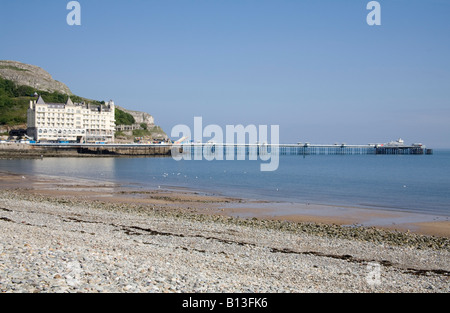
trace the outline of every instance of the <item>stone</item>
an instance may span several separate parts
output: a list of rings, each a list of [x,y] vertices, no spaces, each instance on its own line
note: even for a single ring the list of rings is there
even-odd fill
[[[37,66],[26,64],[20,62],[14,61],[0,60],[0,76],[6,79],[13,81],[19,85],[29,86],[38,90],[61,93],[63,94],[72,95],[72,93],[66,85],[53,79],[49,73],[43,69]]]

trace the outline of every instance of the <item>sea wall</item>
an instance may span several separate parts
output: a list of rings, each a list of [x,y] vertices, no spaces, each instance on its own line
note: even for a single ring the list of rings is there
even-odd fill
[[[62,145],[48,146],[43,146],[13,143],[7,143],[5,144],[0,144],[0,158],[29,158],[52,157],[85,157],[108,156],[112,157],[125,156],[170,156],[170,146],[150,145],[141,146],[131,145],[111,145],[93,145],[85,146],[81,145],[67,146]]]

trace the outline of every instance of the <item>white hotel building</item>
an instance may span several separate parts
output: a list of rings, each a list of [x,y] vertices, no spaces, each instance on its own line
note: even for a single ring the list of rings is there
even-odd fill
[[[73,103],[69,97],[65,104],[51,103],[45,103],[40,95],[36,101],[30,101],[30,106],[27,113],[27,135],[35,140],[39,142],[57,142],[63,141],[84,143],[103,142],[111,143],[114,142],[115,126],[115,109],[114,102],[110,101],[104,105],[93,105],[84,103]]]

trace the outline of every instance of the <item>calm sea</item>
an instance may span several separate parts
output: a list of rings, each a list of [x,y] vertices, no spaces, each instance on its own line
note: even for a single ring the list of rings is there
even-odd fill
[[[37,174],[96,179],[147,188],[185,187],[210,193],[249,199],[369,207],[450,216],[450,150],[435,150],[435,155],[342,155],[280,156],[279,170],[272,172],[260,172],[260,161],[176,161],[171,158],[50,158],[40,160],[0,160],[0,171],[5,171],[23,174]]]

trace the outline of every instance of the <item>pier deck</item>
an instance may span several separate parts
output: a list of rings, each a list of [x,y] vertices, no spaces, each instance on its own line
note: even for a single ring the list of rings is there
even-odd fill
[[[168,144],[42,144],[0,144],[0,156],[20,156],[24,157],[31,156],[48,156],[57,157],[86,156],[170,156],[174,150],[183,154],[210,156],[213,157],[220,155],[227,156],[235,155],[240,156],[250,156],[250,157],[277,153],[279,155],[298,155],[302,156],[311,155],[426,155],[433,154],[433,150],[422,146],[413,145],[409,146],[357,145],[322,145],[300,144],[280,144],[276,145],[268,144],[228,144],[202,143]]]
[[[268,144],[230,144],[198,143],[179,144],[184,153],[190,153],[194,155],[201,153],[211,155],[222,153],[225,155],[232,154],[257,155],[261,154],[276,153],[280,155],[416,155],[433,154],[432,149],[428,149],[423,146],[391,146],[369,145],[318,145],[280,144],[276,145]]]

